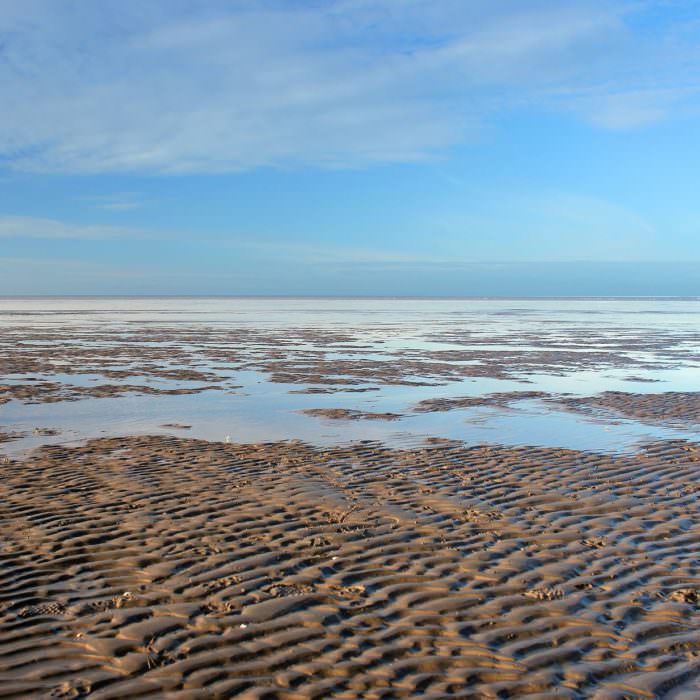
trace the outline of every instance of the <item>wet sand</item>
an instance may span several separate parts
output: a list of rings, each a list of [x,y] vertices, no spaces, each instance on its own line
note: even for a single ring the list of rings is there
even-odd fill
[[[368,412],[356,410],[339,408],[320,408],[316,409],[306,409],[301,412],[307,415],[333,420],[384,420],[393,421],[401,418],[401,414],[386,412],[382,413],[374,412]]]
[[[506,408],[514,401],[547,398],[549,394],[539,391],[516,391],[512,392],[495,393],[474,397],[458,397],[427,399],[421,401],[414,407],[414,411],[421,412],[439,412],[478,406],[488,406]]]
[[[144,385],[114,384],[102,384],[94,386],[84,387],[55,382],[35,382],[26,384],[0,385],[0,405],[14,399],[23,401],[27,403],[52,403],[64,401],[75,401],[90,397],[95,398],[101,398],[123,396],[127,394],[142,395],[177,395],[194,394],[210,390],[219,390],[219,386],[211,385],[189,388],[161,388]]]
[[[561,403],[570,407],[584,412],[602,408],[612,410],[620,415],[654,423],[679,423],[693,425],[700,424],[700,392],[665,392],[650,394],[639,394],[630,392],[608,391],[592,397],[573,397],[562,399]]]
[[[453,697],[621,698],[700,697],[700,514],[698,506],[700,447],[682,441],[654,444],[638,454],[617,457],[548,448],[468,447],[447,443],[414,450],[391,450],[373,443],[321,450],[298,442],[235,445],[164,437],[102,438],[77,447],[45,446],[23,461],[3,464],[0,490],[0,697],[346,698]]]
[[[280,698],[567,698],[688,700],[700,697],[700,435],[698,429],[700,342],[695,305],[666,314],[666,302],[569,309],[508,302],[416,302],[324,302],[262,301],[12,301],[0,321],[0,698]],[[526,426],[546,425],[544,438],[527,427],[512,444],[465,443],[471,425],[502,415]],[[607,431],[624,422],[658,426],[621,443],[623,432],[585,452],[563,432],[579,424]],[[308,443],[271,438],[278,420],[294,421],[283,437],[307,435]],[[480,433],[493,442],[507,443],[508,435],[500,428]]]

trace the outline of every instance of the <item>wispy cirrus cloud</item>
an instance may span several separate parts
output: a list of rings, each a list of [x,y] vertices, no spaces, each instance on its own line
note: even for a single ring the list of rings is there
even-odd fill
[[[663,27],[664,42],[651,42],[643,28],[645,13],[653,10],[653,4],[619,0],[573,0],[568,3],[441,0],[331,0],[325,3],[159,2],[56,3],[51,0],[4,0],[0,26],[0,163],[19,170],[67,173],[139,172],[150,173],[228,172],[268,166],[362,167],[377,163],[420,161],[474,136],[491,115],[524,106],[573,112],[601,128],[628,128],[663,119],[693,93],[700,64],[697,47],[671,22]]]
[[[295,239],[228,227],[221,229],[177,230],[78,222],[59,219],[16,215],[0,215],[0,239],[17,242],[43,240],[59,246],[61,241],[115,241],[127,248],[135,242],[167,243],[166,249],[157,248],[165,257],[173,246],[193,246],[206,251],[210,261],[229,260],[258,268],[273,262],[287,265],[337,267],[367,266],[418,267],[497,261],[503,257],[502,235],[518,244],[509,251],[509,261],[622,260],[683,259],[683,244],[666,242],[663,255],[658,252],[663,238],[656,227],[632,211],[604,200],[551,190],[543,192],[501,193],[497,199],[482,195],[479,204],[430,216],[421,226],[430,245],[421,238],[408,240],[401,249],[379,238],[371,244],[312,239],[306,234]],[[494,211],[506,208],[508,217],[493,224]],[[482,231],[491,231],[494,236],[481,236]]]
[[[292,242],[229,231],[224,237],[209,234],[205,231],[189,232],[155,231],[136,227],[77,223],[60,220],[28,216],[0,215],[0,239],[41,240],[56,242],[74,240],[96,241],[143,240],[192,243],[196,241],[219,257],[235,254],[239,258],[280,262],[286,264],[319,265],[352,265],[373,264],[404,265],[430,263],[450,263],[450,259],[437,256],[429,257],[416,253],[334,244],[323,244],[300,241]]]
[[[135,192],[119,192],[109,194],[84,196],[79,199],[85,202],[93,208],[112,212],[129,211],[139,209],[145,206],[145,202],[139,193]]]
[[[99,240],[133,238],[147,238],[154,237],[153,233],[137,228],[126,227],[98,224],[79,224],[53,219],[28,216],[0,215],[0,238],[35,239],[74,239]]]

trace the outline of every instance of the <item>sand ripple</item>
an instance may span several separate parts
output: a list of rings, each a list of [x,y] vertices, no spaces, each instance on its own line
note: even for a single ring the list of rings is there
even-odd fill
[[[163,437],[94,440],[83,447],[44,447],[27,461],[0,465],[0,697],[107,698],[144,697],[344,698],[454,697],[623,698],[700,698],[700,523],[698,503],[700,448],[681,442],[659,443],[634,456],[611,457],[564,450],[444,445],[399,452],[370,444],[319,450],[297,442],[241,446]]]
[[[559,399],[560,402],[574,409],[586,412],[598,408],[609,409],[624,416],[652,422],[684,423],[694,425],[700,424],[700,392],[667,392],[644,394],[616,391],[608,391],[591,397],[574,397]]]

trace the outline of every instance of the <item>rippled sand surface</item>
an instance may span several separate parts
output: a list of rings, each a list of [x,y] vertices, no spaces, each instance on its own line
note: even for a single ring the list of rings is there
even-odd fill
[[[700,303],[693,301],[432,302],[294,302],[186,301],[184,310],[169,300],[49,302],[0,302],[0,697],[17,698],[450,698],[699,698],[700,694],[700,440],[698,422]]]
[[[556,697],[694,698],[700,693],[700,513],[698,507],[700,448],[683,443],[658,444],[632,456],[615,458],[556,449],[437,446],[404,452],[370,445],[320,450],[301,444],[229,445],[164,437],[97,440],[79,448],[44,447],[26,462],[6,464],[0,490],[3,527],[0,608],[0,694],[14,698],[43,693],[53,697],[246,697]]]

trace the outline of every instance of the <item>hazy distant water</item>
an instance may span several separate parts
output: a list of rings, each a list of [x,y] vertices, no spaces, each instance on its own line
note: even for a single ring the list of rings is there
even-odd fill
[[[700,299],[643,298],[639,299],[519,299],[144,297],[57,298],[0,298],[0,327],[5,348],[38,331],[44,344],[66,339],[79,344],[116,343],[128,333],[132,344],[140,331],[189,331],[188,342],[196,353],[197,333],[207,334],[207,343],[216,343],[216,333],[252,328],[300,338],[300,331],[345,332],[359,349],[351,356],[379,361],[402,356],[417,358],[436,352],[525,352],[618,353],[639,363],[639,367],[591,366],[529,373],[507,378],[471,377],[424,386],[378,385],[378,390],[360,394],[303,395],[292,393],[302,387],[269,381],[271,376],[252,367],[230,371],[230,381],[241,387],[235,394],[212,391],[188,396],[130,396],[63,403],[25,405],[15,401],[0,407],[0,426],[26,431],[38,426],[60,428],[64,440],[106,433],[163,431],[162,423],[182,422],[193,426],[187,434],[215,439],[258,440],[298,438],[323,443],[362,439],[378,439],[405,445],[430,435],[476,442],[552,444],[593,449],[623,449],[641,440],[667,436],[697,438],[695,431],[665,429],[624,420],[607,423],[556,410],[539,402],[524,402],[512,410],[476,409],[417,415],[410,412],[417,401],[438,396],[475,396],[499,391],[538,390],[588,395],[611,389],[637,392],[700,391]],[[302,415],[299,410],[322,407],[401,412],[406,417],[393,423],[332,421]],[[323,356],[328,362],[347,358],[341,346],[333,347],[309,338],[293,342],[284,352]],[[71,366],[66,374],[36,376],[78,385],[102,380]],[[236,345],[223,340],[220,346],[238,352]],[[5,380],[20,382],[30,378],[8,375]]]
[[[64,323],[77,324],[114,323],[185,324],[259,324],[285,327],[307,323],[346,326],[365,324],[369,326],[385,321],[407,325],[415,324],[429,329],[437,324],[476,320],[485,325],[484,332],[494,327],[503,328],[504,315],[527,327],[536,328],[539,323],[571,323],[584,325],[601,322],[609,325],[634,326],[642,324],[652,328],[697,328],[700,320],[700,298],[548,298],[544,299],[438,298],[415,298],[257,297],[0,297],[0,322],[6,324],[26,321],[44,325]]]

